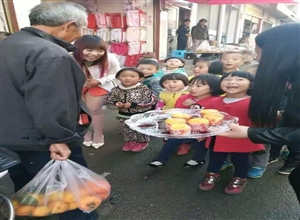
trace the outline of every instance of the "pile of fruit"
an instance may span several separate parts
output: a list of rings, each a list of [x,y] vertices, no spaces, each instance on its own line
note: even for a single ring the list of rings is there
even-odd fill
[[[67,189],[63,191],[55,191],[48,193],[28,193],[21,195],[12,198],[12,202],[17,216],[27,216],[42,217],[54,214],[57,214],[76,209],[80,209],[85,212],[90,212],[94,210],[105,200],[109,197],[111,188],[110,184],[105,180],[97,180],[97,182],[91,182],[87,181],[83,183],[81,188],[76,192],[75,190]]]
[[[209,126],[217,126],[223,123],[224,115],[219,112],[219,111],[212,109],[203,109],[205,110],[200,110],[198,115],[191,115],[183,113],[173,113],[170,118],[166,119],[165,123],[167,128],[170,132],[173,135],[180,136],[184,136],[188,135],[192,133],[203,133],[208,131]]]

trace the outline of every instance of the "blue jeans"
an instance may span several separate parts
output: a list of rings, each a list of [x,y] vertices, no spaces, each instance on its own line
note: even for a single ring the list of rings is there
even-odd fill
[[[207,170],[207,172],[214,173],[220,173],[220,170],[224,162],[229,154],[230,154],[231,161],[234,165],[235,170],[233,176],[236,177],[243,178],[247,178],[247,176],[249,169],[250,165],[249,160],[249,153],[238,153],[218,152],[214,152],[213,147],[210,147],[209,152],[209,162]]]
[[[166,143],[164,145],[159,155],[155,160],[160,162],[165,163],[167,162],[169,158],[180,145],[186,142],[186,139],[168,139]],[[205,141],[198,142],[197,140],[193,139],[188,139],[191,140],[191,144],[195,146],[195,151],[194,155],[192,159],[197,161],[201,161],[205,159],[207,153],[207,149],[205,147]]]
[[[19,190],[35,177],[34,176],[44,167],[44,165],[51,160],[49,151],[19,151],[15,152],[20,156],[21,163],[9,169],[9,173],[14,185],[15,193]],[[81,210],[77,209],[60,214],[59,215],[59,220],[95,220],[99,217],[95,211],[89,214],[83,213]],[[69,159],[83,166],[87,167],[87,164],[83,156],[81,147],[79,147],[71,150],[72,152]]]

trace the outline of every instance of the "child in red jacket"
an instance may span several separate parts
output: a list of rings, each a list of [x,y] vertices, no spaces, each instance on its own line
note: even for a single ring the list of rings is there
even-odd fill
[[[197,108],[201,109],[208,103],[223,93],[220,88],[220,77],[210,74],[203,74],[196,76],[190,80],[188,88],[189,94],[183,95],[176,101],[175,108],[185,108],[183,109]],[[168,139],[158,157],[149,164],[147,165],[154,168],[163,166],[167,161],[172,154],[186,139]],[[196,144],[196,151],[192,160],[188,163],[184,164],[184,167],[188,167],[193,166],[202,165],[205,163],[205,159],[207,150],[205,147],[205,142],[203,141],[198,142],[198,140],[193,139],[194,144]]]
[[[230,154],[232,163],[234,164],[235,168],[234,174],[232,179],[225,189],[225,193],[230,194],[236,194],[241,193],[247,181],[247,174],[250,166],[249,161],[249,153],[257,151],[264,150],[264,146],[260,144],[253,144],[248,138],[242,139],[235,139],[218,136],[207,139],[206,143],[209,148],[209,162],[206,175],[199,186],[200,189],[204,191],[208,191],[214,188],[215,184],[220,180],[220,170],[229,153]],[[250,97],[251,87],[254,80],[254,75],[248,72],[234,71],[236,72],[227,73],[222,76],[220,86],[222,90],[226,93],[226,96],[217,98],[211,102],[207,104],[206,108],[219,110],[219,111],[228,113],[228,114],[239,118],[239,125],[250,126],[251,124],[248,115],[248,109],[250,101]]]

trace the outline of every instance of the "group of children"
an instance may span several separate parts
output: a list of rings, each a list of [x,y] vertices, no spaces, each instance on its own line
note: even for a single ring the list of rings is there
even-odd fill
[[[216,61],[208,59],[199,59],[196,63],[193,71],[194,75],[188,78],[184,68],[184,61],[178,58],[172,57],[165,60],[166,67],[159,71],[159,63],[153,59],[145,59],[140,61],[136,68],[123,68],[115,75],[120,84],[112,90],[107,98],[107,103],[116,106],[119,110],[117,118],[122,125],[125,144],[121,150],[125,151],[140,152],[148,146],[150,139],[147,135],[141,134],[131,129],[123,122],[132,115],[143,113],[153,109],[192,108],[205,108],[218,110],[239,118],[239,125],[251,126],[248,114],[248,109],[250,101],[251,90],[254,82],[255,74],[258,64],[250,63],[241,70],[239,69],[245,59],[240,52],[225,52],[220,61]],[[262,158],[266,149],[262,144],[254,144],[248,139],[232,139],[219,136],[196,140],[170,139],[164,140],[164,144],[160,153],[148,166],[154,168],[164,166],[176,149],[178,155],[186,155],[191,149],[192,145],[195,149],[193,157],[182,166],[187,167],[193,167],[204,164],[208,153],[209,158],[207,171],[199,187],[203,191],[212,190],[220,178],[220,171],[231,165],[235,167],[233,177],[224,191],[229,194],[236,194],[241,193],[247,181],[247,177],[258,178],[262,176],[269,159]],[[261,169],[257,169],[256,162],[261,161]]]

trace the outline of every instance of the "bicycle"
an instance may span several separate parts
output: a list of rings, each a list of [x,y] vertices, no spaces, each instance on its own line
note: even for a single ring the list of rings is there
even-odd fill
[[[0,148],[0,172],[3,172],[16,165],[20,162],[19,156],[15,153],[5,148]],[[7,220],[14,220],[15,218],[15,213],[13,205],[8,196],[7,196],[2,192],[0,190],[0,202],[2,199],[2,203],[1,201],[0,206],[2,206],[4,202],[5,203],[7,204],[9,211],[9,215]]]

